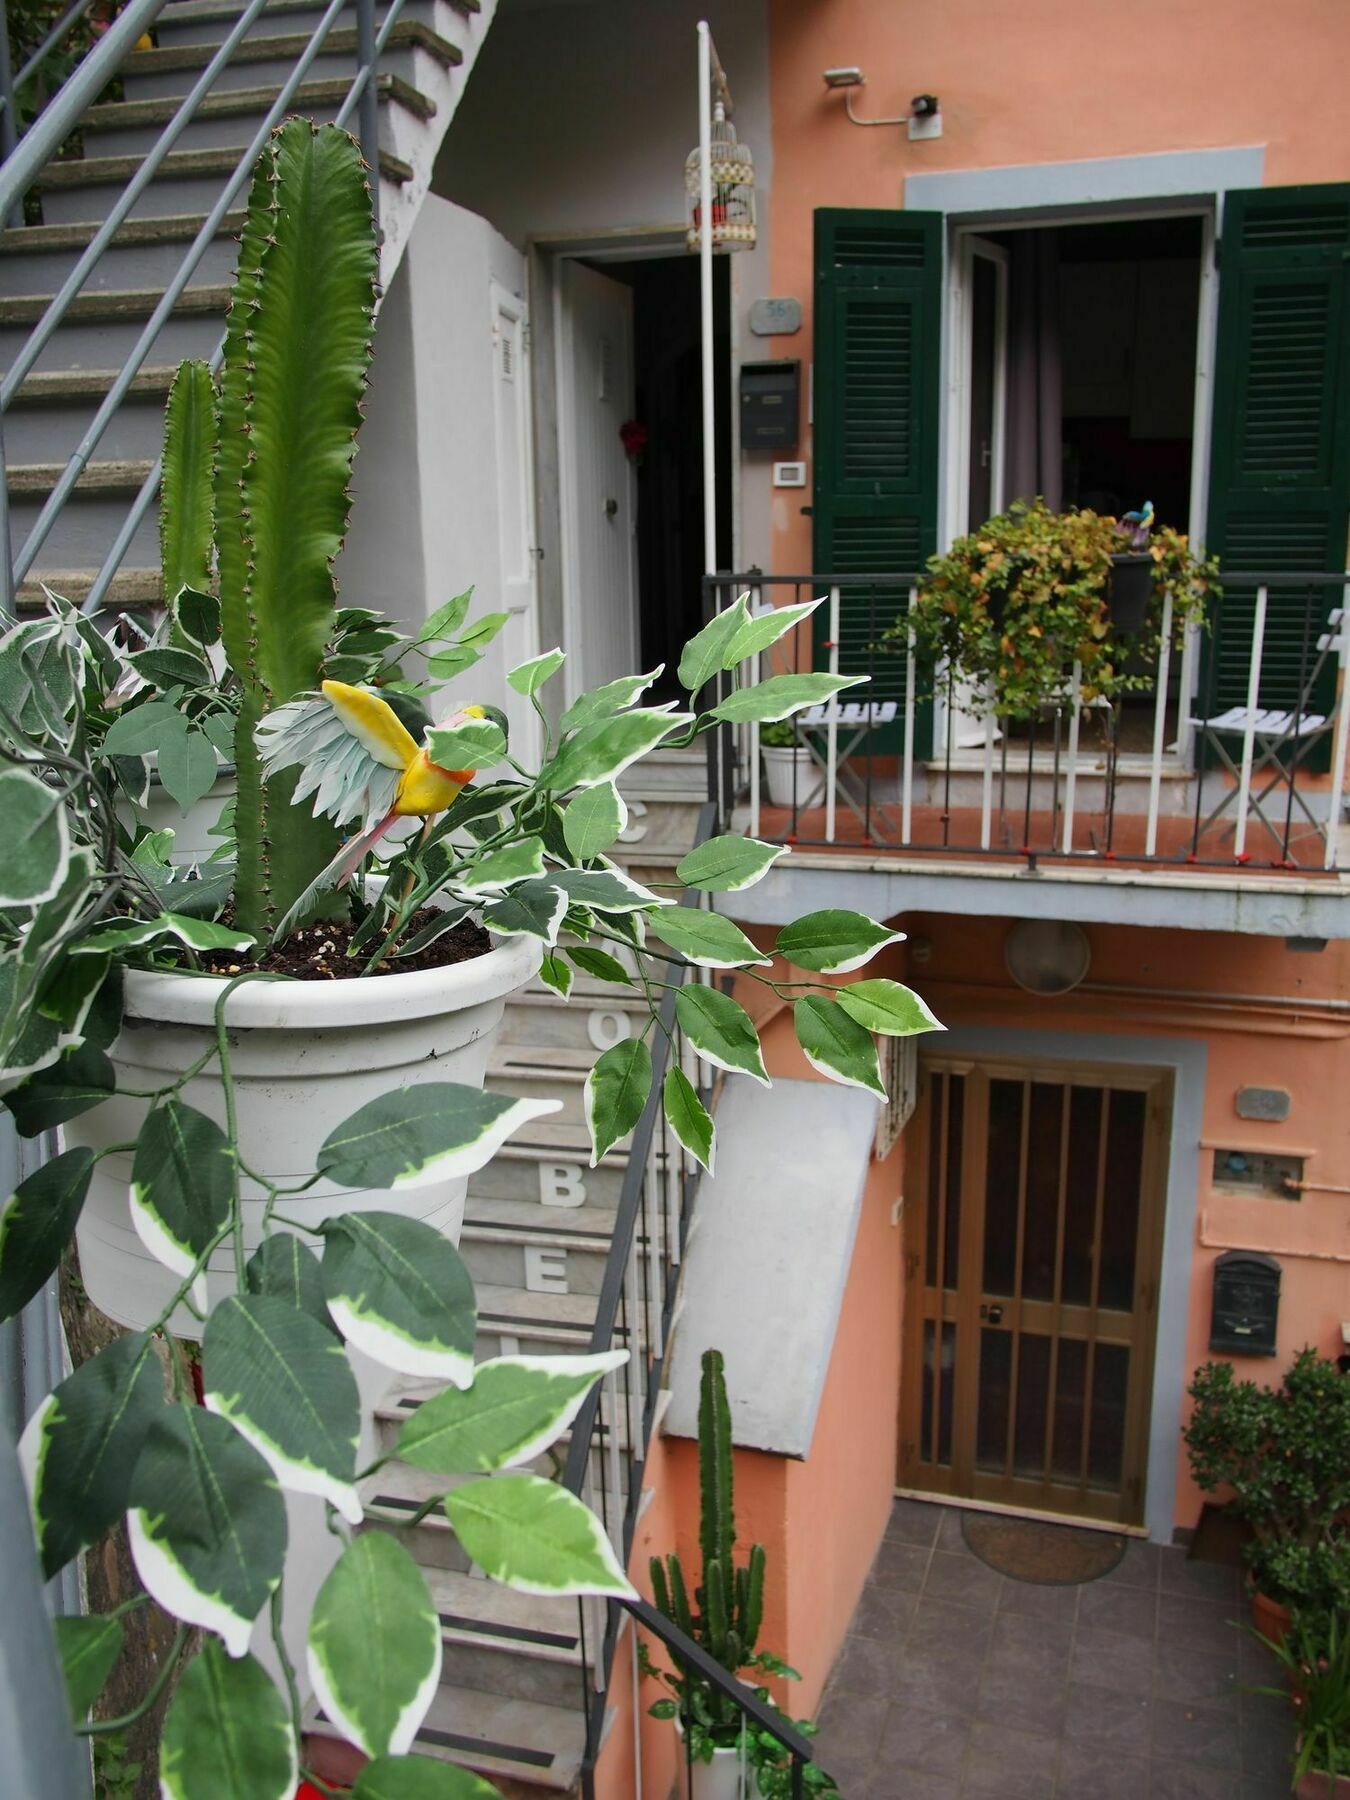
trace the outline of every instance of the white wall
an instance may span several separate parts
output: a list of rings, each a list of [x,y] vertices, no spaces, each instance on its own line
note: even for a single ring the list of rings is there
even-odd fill
[[[370,393],[353,480],[355,498],[349,542],[338,568],[344,602],[378,606],[408,627],[456,594],[474,587],[474,614],[520,606],[530,531],[514,504],[529,473],[509,438],[513,424],[527,430],[527,420],[508,416],[512,401],[530,390],[525,363],[511,367],[509,387],[504,388],[494,291],[524,298],[524,258],[476,215],[431,194],[423,203],[404,258],[379,315]],[[533,711],[505,684],[505,671],[538,650],[536,618],[529,608],[516,611],[481,663],[446,687],[443,708],[479,700],[503,707],[512,724],[512,749],[528,762],[535,755]]]

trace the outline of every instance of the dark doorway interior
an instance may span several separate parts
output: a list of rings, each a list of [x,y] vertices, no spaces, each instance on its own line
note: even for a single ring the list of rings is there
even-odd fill
[[[685,255],[595,264],[607,275],[633,290],[636,422],[646,429],[645,445],[636,459],[638,567],[642,667],[664,663],[667,671],[655,693],[661,699],[681,694],[674,672],[682,645],[702,624],[703,518],[699,266],[697,257]],[[729,393],[730,387],[729,270],[725,256],[714,260],[715,382],[717,401],[717,454],[718,568],[730,568],[732,544]]]

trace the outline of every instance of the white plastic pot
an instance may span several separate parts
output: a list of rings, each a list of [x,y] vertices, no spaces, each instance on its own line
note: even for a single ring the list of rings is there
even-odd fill
[[[175,835],[170,861],[176,866],[197,867],[221,847],[221,839],[211,835],[225,805],[237,792],[234,766],[226,764],[209,791],[184,815],[152,770],[145,800],[137,805],[120,798],[116,810],[125,826],[145,826],[153,832],[171,828]]]
[[[768,796],[772,804],[788,808],[795,806],[800,809],[823,804],[823,777],[809,750],[803,747],[761,746]]]
[[[744,1763],[740,1750],[736,1748],[713,1749],[711,1762],[695,1761],[692,1772],[692,1800],[750,1800],[759,1790],[753,1773]]]
[[[367,1103],[390,1091],[445,1080],[481,1088],[507,996],[538,972],[543,945],[528,936],[502,940],[485,956],[437,970],[320,982],[257,982],[239,988],[225,1005],[241,1154],[245,1163],[281,1185],[313,1174],[319,1147],[336,1125]],[[77,1232],[82,1276],[93,1303],[124,1327],[140,1328],[157,1317],[178,1283],[146,1249],[133,1228],[128,1200],[132,1154],[122,1151],[98,1163]],[[158,1090],[201,1055],[214,1036],[213,1008],[228,978],[129,970],[123,1029],[112,1052],[120,1088]],[[467,1179],[460,1176],[392,1192],[337,1189],[323,1182],[281,1207],[288,1216],[315,1226],[337,1211],[387,1210],[422,1219],[457,1242],[463,1218]],[[94,1148],[136,1140],[147,1102],[119,1094],[64,1127],[66,1143]],[[224,1097],[214,1060],[183,1087],[182,1099],[224,1124]],[[211,1261],[208,1285],[211,1304],[233,1288],[232,1248],[227,1240]],[[246,1177],[243,1182],[245,1251],[259,1241],[263,1191]],[[201,1327],[181,1307],[172,1328],[182,1336],[199,1336]]]

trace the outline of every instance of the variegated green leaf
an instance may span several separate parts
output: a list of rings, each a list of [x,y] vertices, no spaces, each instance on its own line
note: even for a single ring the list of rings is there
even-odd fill
[[[211,920],[199,919],[176,913],[164,913],[153,919],[119,921],[87,936],[72,947],[72,954],[116,954],[166,938],[173,938],[197,951],[229,950],[238,951],[251,947],[256,941],[251,935],[224,927]]]
[[[748,596],[743,593],[725,610],[717,614],[685,645],[678,667],[678,677],[683,686],[694,696],[713,675],[723,669],[727,655],[738,634],[749,621]]]
[[[94,1164],[93,1152],[83,1146],[66,1151],[37,1167],[0,1206],[0,1319],[12,1318],[36,1294],[58,1266],[62,1252],[72,1236],[89,1187]]]
[[[601,1520],[566,1489],[539,1477],[518,1474],[463,1484],[445,1497],[445,1510],[467,1554],[490,1576],[519,1591],[541,1594],[592,1594],[637,1597],[622,1570]]]
[[[489,768],[501,761],[506,752],[506,740],[500,726],[490,719],[471,719],[457,725],[432,727],[426,734],[426,747],[432,763],[445,770],[476,770]]]
[[[564,1000],[569,998],[574,979],[572,969],[558,957],[551,954],[545,954],[541,962],[539,973],[540,979]]]
[[[150,1348],[149,1334],[138,1333],[119,1338],[83,1364],[42,1401],[23,1431],[18,1450],[27,1483],[44,1576],[52,1576],[80,1551],[98,1539],[127,1510],[135,1466],[150,1427],[163,1411],[162,1371]]]
[[[677,878],[687,885],[705,891],[721,892],[738,891],[751,886],[761,879],[775,861],[788,853],[787,846],[768,844],[755,839],[732,835],[710,838],[683,857],[676,869]]]
[[[712,709],[712,716],[732,723],[769,722],[785,719],[811,706],[822,703],[838,692],[867,681],[869,676],[843,676],[826,674],[775,675],[753,686],[735,691]]]
[[[278,1297],[309,1315],[336,1337],[337,1329],[327,1309],[319,1260],[313,1251],[291,1232],[272,1231],[260,1244],[246,1265],[246,1278],[249,1292]]]
[[[609,983],[631,987],[635,985],[632,975],[617,958],[607,952],[591,946],[575,945],[569,947],[567,953],[576,966],[595,978]]]
[[[397,1214],[371,1211],[328,1220],[322,1228],[325,1240],[322,1270],[330,1312],[348,1341],[383,1365],[413,1375],[446,1379],[463,1388],[471,1383],[477,1311],[472,1281],[453,1244],[432,1227]]]
[[[116,1615],[89,1615],[57,1616],[53,1621],[57,1645],[73,1719],[77,1724],[86,1719],[104,1686],[120,1653],[124,1639],[124,1628]]]
[[[662,909],[648,917],[651,931],[696,965],[716,969],[727,969],[768,965],[772,959],[760,951],[733,921],[723,915],[687,906]]]
[[[250,1294],[227,1297],[212,1310],[203,1336],[203,1386],[206,1407],[228,1419],[264,1458],[282,1486],[295,1492],[320,1494],[354,1525],[363,1513],[353,1484],[360,1427],[360,1404],[356,1382],[339,1340],[313,1317],[276,1296]]]
[[[906,1036],[945,1028],[918,994],[901,984],[887,979],[873,979],[859,981],[837,989],[835,995],[838,1004],[851,1018],[868,1031],[893,1036]]]
[[[602,783],[578,793],[563,812],[564,837],[569,851],[579,861],[584,862],[602,854],[615,844],[627,826],[629,809],[613,783]]]
[[[233,1660],[210,1638],[180,1678],[165,1718],[160,1751],[160,1800],[292,1800],[299,1777],[298,1748],[287,1704],[261,1665],[250,1655]]]
[[[830,1079],[874,1093],[884,1100],[887,1096],[881,1077],[875,1043],[868,1032],[840,1009],[833,999],[818,995],[807,995],[795,1003],[794,1020],[798,1041],[811,1065]]]
[[[751,617],[733,634],[724,651],[722,666],[726,671],[769,648],[825,602],[823,597],[812,601],[775,608]]]
[[[132,1164],[130,1211],[134,1229],[148,1251],[177,1277],[187,1277],[229,1222],[234,1199],[237,1171],[233,1152],[222,1128],[212,1119],[172,1095],[145,1115]],[[206,1284],[204,1271],[193,1282],[193,1298],[200,1311],[206,1306]]]
[[[567,895],[569,904],[607,913],[622,913],[674,905],[674,901],[658,896],[615,867],[593,870],[559,870],[550,876],[550,880]]]
[[[562,665],[565,660],[565,653],[558,647],[544,653],[517,666],[508,672],[507,681],[515,691],[527,697],[533,695]]]
[[[458,878],[459,885],[470,892],[485,895],[504,892],[512,884],[544,874],[544,846],[542,838],[531,836],[490,853]]]
[[[482,914],[483,923],[493,931],[505,935],[526,935],[538,938],[550,946],[556,944],[568,904],[567,896],[548,878],[522,882],[500,899],[485,907]]]
[[[905,933],[890,930],[865,915],[846,910],[822,910],[801,917],[779,931],[775,951],[799,967],[822,973],[845,973],[864,965],[882,948],[892,943],[904,941]]]
[[[715,1137],[713,1122],[692,1084],[679,1068],[673,1065],[668,1069],[663,1086],[663,1106],[666,1118],[677,1139],[692,1156],[712,1175],[714,1171]]]
[[[157,766],[161,784],[184,817],[211,789],[217,780],[218,766],[216,751],[204,732],[189,730],[167,738],[160,751]]]
[[[730,996],[713,987],[689,982],[678,991],[676,1002],[677,1020],[687,1039],[704,1060],[727,1071],[747,1073],[766,1087],[770,1085],[756,1028],[745,1009]]]
[[[317,1155],[318,1173],[340,1186],[391,1191],[472,1174],[485,1165],[512,1133],[534,1118],[560,1111],[561,1101],[510,1097],[455,1083],[429,1083],[392,1092],[368,1103],[328,1134]]]
[[[115,1089],[116,1075],[112,1064],[100,1046],[87,1040],[66,1051],[33,1073],[21,1086],[11,1090],[4,1098],[21,1136],[30,1137],[70,1120],[104,1102]],[[30,1030],[17,1046],[16,1060],[32,1045],[34,1033]]]
[[[588,788],[614,781],[625,769],[675,732],[693,724],[693,716],[651,708],[637,708],[612,718],[598,720],[585,726],[565,742],[555,758],[540,772],[540,784],[560,796],[575,788]]]
[[[430,1757],[410,1755],[379,1757],[367,1763],[357,1778],[352,1800],[499,1800],[499,1790],[466,1770]]]
[[[620,678],[584,693],[567,708],[560,721],[560,729],[564,734],[577,731],[596,721],[611,717],[633,704],[664,673],[664,663],[645,674]]]
[[[407,1550],[386,1534],[369,1532],[354,1539],[320,1587],[310,1619],[307,1664],[312,1686],[326,1717],[351,1741],[370,1756],[408,1752],[433,1698],[440,1677],[442,1654],[440,1623],[423,1576]]]
[[[477,1364],[472,1387],[462,1391],[448,1389],[419,1405],[401,1427],[396,1454],[404,1461],[444,1474],[486,1473],[527,1463],[547,1449],[571,1424],[584,1399],[596,1381],[628,1360],[628,1351],[614,1350],[587,1356],[505,1356]]]
[[[595,1166],[612,1145],[636,1126],[650,1093],[653,1072],[651,1053],[644,1039],[630,1038],[615,1044],[600,1056],[587,1078],[584,1089],[584,1109],[592,1144],[591,1167]]]
[[[64,802],[58,792],[24,769],[12,767],[0,769],[0,828],[3,832],[5,855],[0,861],[0,906],[32,906],[52,898],[59,891],[69,866],[70,840]]]

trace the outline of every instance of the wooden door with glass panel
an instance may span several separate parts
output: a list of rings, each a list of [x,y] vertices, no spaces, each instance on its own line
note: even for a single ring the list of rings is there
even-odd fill
[[[925,1063],[917,1122],[918,1149],[906,1215],[906,1359],[901,1411],[899,1485],[997,1504],[1137,1525],[1142,1518],[1171,1077],[1157,1071],[936,1058]]]

